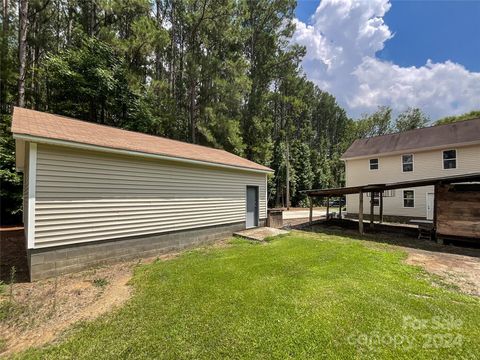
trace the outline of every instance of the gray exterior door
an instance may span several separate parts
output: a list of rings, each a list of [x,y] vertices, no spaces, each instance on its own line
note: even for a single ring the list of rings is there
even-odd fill
[[[246,218],[246,228],[249,228],[258,226],[258,187],[252,186],[247,186],[247,195]]]

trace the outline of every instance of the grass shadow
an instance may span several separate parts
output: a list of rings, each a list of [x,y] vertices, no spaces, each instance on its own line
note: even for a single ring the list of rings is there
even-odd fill
[[[379,231],[371,233],[367,233],[360,235],[356,229],[347,228],[341,227],[337,224],[329,224],[326,222],[318,222],[310,226],[305,226],[297,230],[306,231],[304,232],[322,233],[334,235],[339,235],[354,240],[362,240],[372,242],[416,249],[435,252],[471,256],[480,258],[480,244],[456,242],[442,245],[430,240],[417,238],[401,232],[385,232]]]

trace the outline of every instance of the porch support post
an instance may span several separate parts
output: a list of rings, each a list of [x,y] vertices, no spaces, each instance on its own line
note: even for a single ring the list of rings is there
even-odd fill
[[[379,222],[380,224],[383,223],[383,192],[382,190],[379,194]]]
[[[342,199],[340,196],[339,201],[339,219],[343,218],[342,217]]]
[[[370,194],[371,195],[370,200],[370,228],[374,229],[374,193],[372,190]]]
[[[330,197],[327,197],[327,205],[326,216],[326,220],[330,219],[329,218],[329,204],[330,200],[329,202]]]
[[[313,220],[313,199],[310,195],[308,198],[309,198],[309,203],[310,207],[309,212],[309,223],[312,224]]]
[[[363,226],[363,190],[360,190],[359,195],[359,210],[358,214],[359,228],[359,233],[362,234],[364,233]]]

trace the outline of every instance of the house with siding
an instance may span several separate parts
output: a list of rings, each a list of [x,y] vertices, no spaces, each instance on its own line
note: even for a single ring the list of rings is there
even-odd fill
[[[13,114],[12,132],[16,142],[16,166],[24,175],[24,225],[31,280],[80,270],[96,264],[137,257],[154,255],[160,252],[229,236],[236,231],[264,224],[267,214],[267,175],[273,172],[271,169],[225,151],[91,123],[56,115],[15,107]]]
[[[480,119],[475,119],[444,125],[434,126],[397,133],[356,140],[341,157],[345,164],[346,178],[346,187],[362,186],[372,184],[382,184],[406,181],[468,174],[480,172]],[[419,187],[384,191],[383,196],[383,216],[386,221],[398,221],[403,222],[413,219],[425,219],[432,220],[434,216],[434,186]],[[358,217],[359,199],[357,195],[347,195],[347,217]],[[372,199],[371,194],[367,193],[368,201],[364,201],[363,209],[364,214],[370,214],[370,201],[374,202],[374,213],[378,215],[379,198],[378,194],[374,194]]]

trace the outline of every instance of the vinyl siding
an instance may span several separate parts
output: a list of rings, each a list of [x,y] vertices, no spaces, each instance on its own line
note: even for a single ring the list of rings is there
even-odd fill
[[[247,171],[222,169],[206,166],[196,166],[158,160],[88,151],[39,144],[37,162],[36,214],[35,229],[35,247],[41,247],[95,241],[189,229],[207,226],[226,224],[245,221],[246,197],[246,185],[259,186],[259,218],[266,218],[266,175]]]
[[[443,149],[420,152],[413,152],[414,158],[414,172],[402,172],[402,154],[383,156],[373,156],[369,158],[349,160],[346,161],[346,186],[355,186],[367,184],[387,183],[430,178],[480,172],[480,145],[453,148],[457,150],[457,169],[443,170],[443,150],[453,149],[449,147]],[[415,192],[415,208],[403,208],[403,189],[395,190],[395,197],[384,197],[384,215],[391,215],[421,217],[426,217],[426,201],[427,193],[433,193],[433,186],[412,188]],[[358,195],[347,195],[347,213],[358,213]],[[379,158],[379,170],[370,170],[368,160],[372,158]],[[364,196],[364,213],[369,215],[370,211],[369,197]],[[378,214],[379,207],[375,207],[375,213]],[[411,151],[404,154],[411,154]]]

